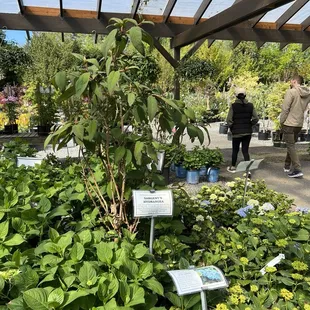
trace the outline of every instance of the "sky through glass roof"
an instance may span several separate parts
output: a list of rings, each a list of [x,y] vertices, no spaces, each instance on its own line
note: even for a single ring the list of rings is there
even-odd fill
[[[144,1],[142,1],[140,6],[139,9],[139,13],[153,15],[163,15],[165,8],[168,2],[168,0],[149,0],[146,5]]]
[[[203,16],[203,18],[209,18],[230,7],[235,1],[236,0],[213,0]]]
[[[277,19],[287,10],[293,5],[295,1],[294,1],[271,11],[266,14],[260,21],[261,22],[276,22]]]
[[[0,11],[4,13],[18,13],[19,11],[19,9],[18,4],[16,0],[2,0],[1,2],[1,6]]]
[[[196,12],[198,9],[201,3],[201,0],[178,0],[171,14],[171,16],[191,17],[193,17]]]

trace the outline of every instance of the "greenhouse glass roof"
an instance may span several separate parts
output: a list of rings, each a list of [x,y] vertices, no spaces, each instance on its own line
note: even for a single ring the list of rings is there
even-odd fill
[[[213,40],[220,39],[224,40],[293,43],[300,43],[310,46],[310,0],[176,0],[115,0],[111,1],[103,0],[0,0],[0,27],[4,29],[32,31],[46,31],[66,33],[84,33],[107,34],[110,28],[106,28],[111,17],[126,18],[141,18],[155,22],[153,26],[148,24],[145,29],[155,37],[172,37],[172,47],[179,47],[205,39]]]

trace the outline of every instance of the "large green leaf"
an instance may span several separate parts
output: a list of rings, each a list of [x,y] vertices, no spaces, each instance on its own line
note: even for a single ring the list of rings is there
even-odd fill
[[[2,240],[7,236],[9,228],[9,221],[7,220],[8,221],[1,222],[0,225],[0,239],[2,239]]]
[[[134,156],[136,160],[138,165],[141,165],[142,156],[142,152],[144,148],[144,143],[140,141],[137,141],[135,145],[134,154]]]
[[[75,88],[76,96],[80,97],[83,93],[87,87],[89,82],[90,77],[90,73],[88,71],[87,73],[83,73],[78,79],[75,84]]]
[[[145,50],[142,39],[142,30],[140,27],[134,26],[129,30],[129,34],[128,32],[131,41],[136,50],[143,55],[145,55]]]
[[[75,136],[81,140],[85,139],[84,138],[84,126],[81,124],[76,124],[78,125],[74,125],[72,128],[72,130],[75,135]]]
[[[200,294],[195,294],[193,295],[185,296],[184,299],[184,303],[185,309],[189,309],[196,305],[196,304],[200,302],[201,299]]]
[[[184,109],[184,112],[186,116],[192,120],[193,120],[197,119],[195,117],[195,113],[192,108],[186,107],[188,108]]]
[[[0,293],[2,291],[5,285],[5,282],[2,276],[0,276]]]
[[[90,230],[86,229],[88,230],[84,230],[78,233],[78,237],[79,237],[81,243],[84,245],[87,243],[91,242],[92,238],[92,236]]]
[[[55,81],[56,85],[60,90],[62,93],[66,88],[67,79],[66,72],[64,71],[60,71],[62,72],[58,72],[55,76]]]
[[[309,239],[309,232],[305,229],[300,229],[297,234],[297,236],[293,238],[294,240],[301,241],[308,241]]]
[[[97,121],[95,120],[90,120],[88,128],[88,131],[89,135],[88,139],[91,140],[94,138],[97,131]]]
[[[7,246],[16,246],[21,244],[25,241],[21,235],[19,234],[15,234],[11,236],[5,240],[4,244]]]
[[[118,164],[124,157],[126,153],[126,148],[123,146],[119,146],[115,151],[115,163]]]
[[[83,257],[85,253],[85,251],[84,246],[80,243],[78,242],[74,244],[71,250],[70,256],[72,260],[76,261],[80,261]]]
[[[150,121],[152,121],[153,120],[155,116],[158,111],[158,104],[156,98],[152,96],[149,96],[148,99],[148,113]]]
[[[111,263],[113,256],[113,252],[111,248],[107,243],[102,242],[97,245],[97,253],[98,259],[102,262],[107,264],[111,264]]]
[[[153,291],[158,294],[162,296],[163,296],[164,292],[164,290],[162,284],[154,277],[150,278],[152,279],[148,279],[144,281],[143,282],[144,286],[145,286],[152,291]]]
[[[11,310],[25,310],[24,304],[22,296],[19,297],[10,301],[7,305],[8,309]]]
[[[38,207],[40,208],[42,213],[47,213],[51,208],[51,203],[49,199],[44,196],[40,199],[40,201]]]
[[[69,99],[71,97],[75,95],[75,88],[76,87],[72,86],[68,88],[67,88],[64,93],[60,96],[58,97],[57,101],[58,103]]]
[[[115,42],[115,38],[118,30],[117,29],[113,29],[105,39],[103,43],[102,48],[103,56],[106,57],[107,57],[108,52],[111,48],[114,42]]]
[[[145,262],[147,263],[143,263],[139,268],[139,272],[138,275],[140,278],[145,279],[149,277],[153,274],[153,264],[149,262]]]
[[[64,307],[70,304],[75,300],[81,297],[87,296],[91,293],[85,290],[72,290],[74,291],[69,291],[65,293],[65,297],[64,304],[61,306]]]
[[[181,308],[182,306],[182,304],[181,297],[180,297],[177,295],[171,292],[168,292],[166,295],[166,296],[174,306],[178,306],[176,307]]]
[[[26,304],[33,310],[47,310],[49,309],[48,304],[48,296],[47,291],[41,288],[34,288],[24,292],[23,297]]]
[[[64,293],[62,289],[61,288],[57,288],[50,293],[48,297],[48,302],[49,306],[51,306],[55,308],[60,306],[63,303],[64,299]]]
[[[128,102],[129,106],[132,106],[135,101],[136,97],[134,93],[129,93],[128,96]]]
[[[85,262],[81,268],[80,269],[78,277],[81,283],[88,286],[89,285],[94,284],[96,280],[95,281],[97,274],[95,269],[89,262]]]
[[[143,288],[138,286],[137,284],[132,284],[130,285],[131,295],[131,301],[127,304],[125,305],[129,307],[140,304],[144,304],[145,302],[144,295],[145,293]]]
[[[116,87],[118,82],[119,82],[120,76],[120,72],[118,71],[111,71],[108,76],[107,78],[107,82],[108,90],[110,94],[111,95],[112,95]]]

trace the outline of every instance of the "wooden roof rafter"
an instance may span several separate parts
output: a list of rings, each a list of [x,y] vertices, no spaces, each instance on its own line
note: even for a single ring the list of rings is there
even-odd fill
[[[193,27],[193,28],[175,36],[172,43],[173,47],[179,47],[184,46],[208,36],[209,35],[230,27],[269,11],[270,10],[291,2],[294,0],[243,0],[238,3],[212,17],[204,22],[197,25]]]
[[[310,1],[308,0],[296,0],[296,2],[287,10],[280,16],[276,22],[276,26],[277,30],[281,29],[287,22],[288,21],[299,11]]]
[[[168,19],[169,19],[174,8],[177,1],[178,0],[169,0],[165,8],[163,15],[163,22],[166,23],[167,23]]]

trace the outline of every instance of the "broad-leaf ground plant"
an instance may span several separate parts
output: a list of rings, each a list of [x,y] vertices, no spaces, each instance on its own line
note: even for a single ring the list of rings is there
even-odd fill
[[[82,100],[86,97],[89,103],[89,116],[85,118],[81,117],[77,122],[67,122],[46,140],[46,144],[52,142],[55,147],[59,142],[58,149],[65,145],[72,137],[83,148],[86,165],[84,171],[84,178],[87,192],[91,197],[95,205],[99,207],[102,223],[106,226],[119,232],[123,224],[131,231],[135,231],[138,221],[130,217],[129,210],[132,188],[136,189],[142,187],[150,189],[156,185],[164,184],[163,179],[155,173],[155,164],[152,172],[146,169],[146,165],[157,160],[156,143],[153,138],[153,131],[171,133],[175,125],[176,130],[172,143],[177,144],[186,129],[192,140],[198,138],[203,143],[204,135],[203,130],[189,122],[195,122],[195,112],[179,101],[165,98],[159,91],[139,82],[131,72],[136,72],[137,67],[132,65],[131,56],[126,51],[130,43],[140,55],[145,55],[147,45],[152,45],[152,37],[140,27],[145,21],[139,24],[136,20],[111,18],[111,25],[113,29],[105,39],[102,45],[103,59],[87,59],[81,55],[75,55],[80,61],[80,66],[78,72],[68,75],[64,72],[59,72],[55,77],[54,81],[56,86],[62,93],[59,100],[66,100],[72,96]],[[104,186],[99,187],[96,177],[86,153],[95,155],[101,160],[103,174]]]

